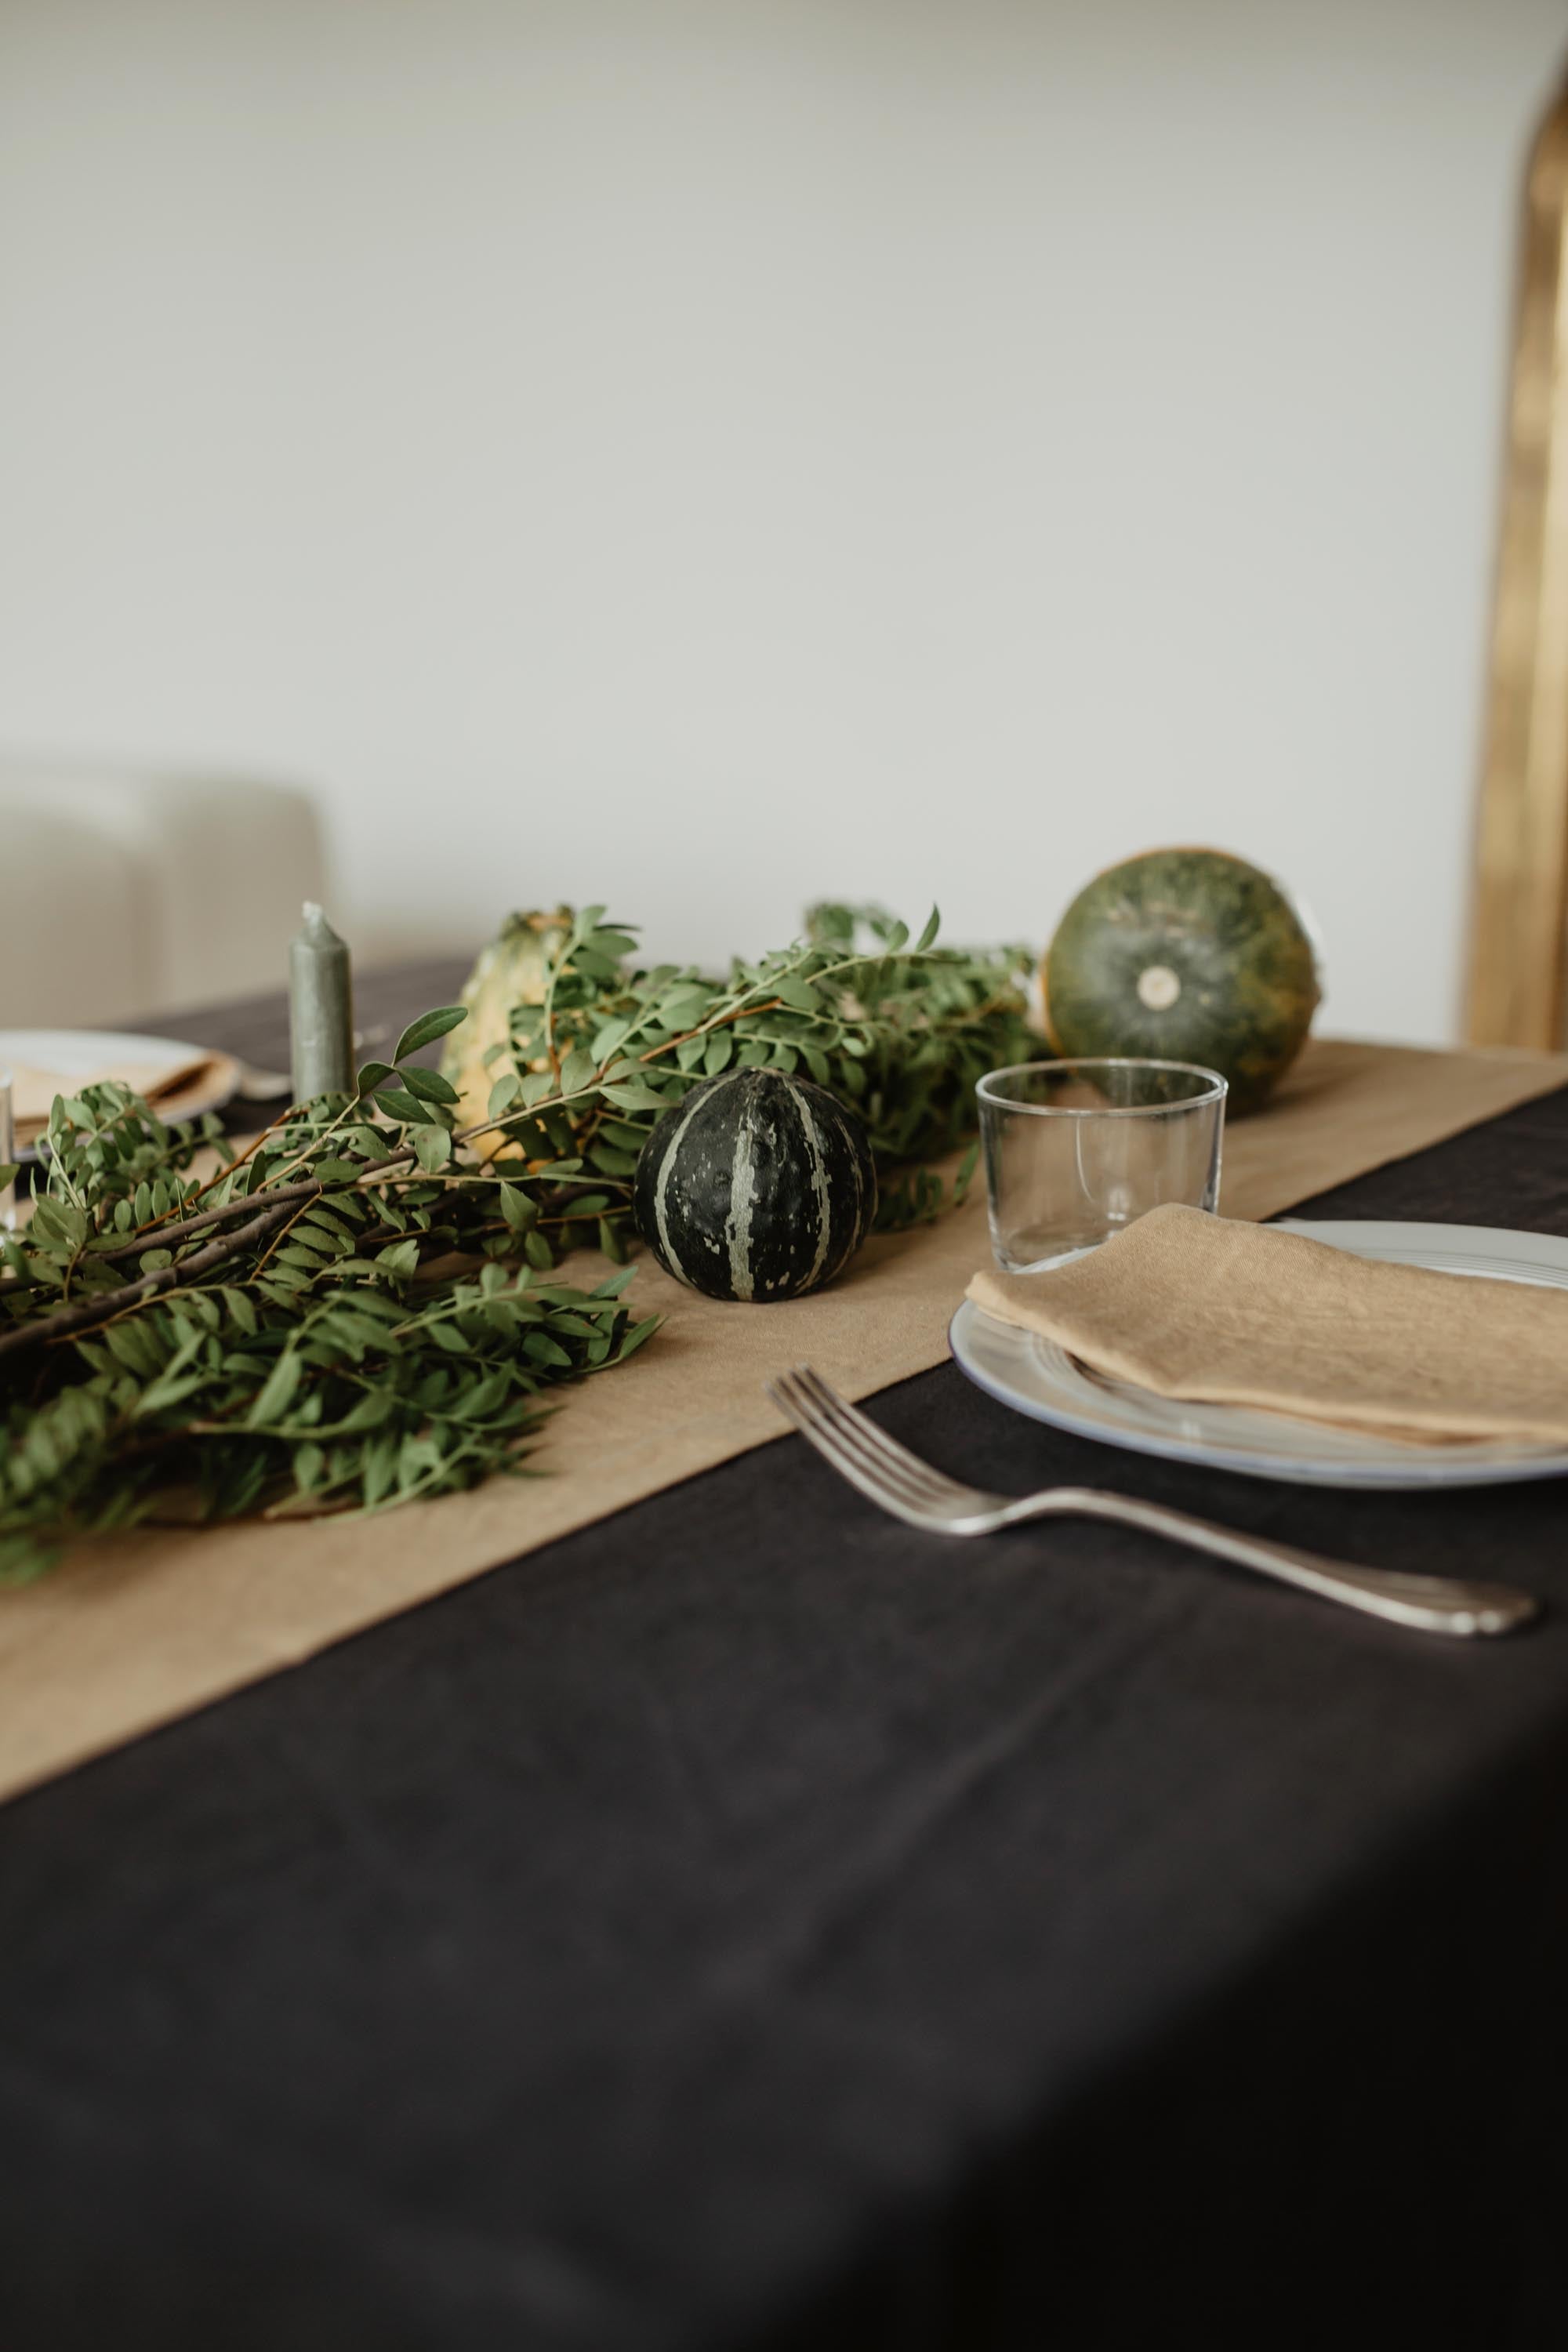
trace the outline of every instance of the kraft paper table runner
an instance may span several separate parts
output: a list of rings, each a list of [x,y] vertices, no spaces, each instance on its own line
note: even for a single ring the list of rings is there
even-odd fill
[[[660,1311],[667,1325],[631,1364],[566,1392],[534,1460],[550,1476],[511,1479],[374,1518],[184,1530],[149,1528],[86,1548],[42,1583],[0,1595],[0,1799],[4,1799],[505,1562],[784,1433],[761,1383],[781,1366],[808,1359],[849,1396],[863,1397],[943,1360],[949,1320],[989,1247],[979,1183],[966,1208],[913,1234],[873,1241],[838,1284],[811,1298],[758,1308],[704,1301],[639,1260],[633,1295],[639,1312]],[[1328,1040],[1312,1043],[1270,1107],[1226,1134],[1222,1206],[1228,1215],[1259,1219],[1568,1083],[1568,1057],[1439,1052]]]

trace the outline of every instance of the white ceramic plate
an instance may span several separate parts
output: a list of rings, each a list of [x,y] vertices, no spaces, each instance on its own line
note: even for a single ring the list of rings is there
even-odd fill
[[[114,1066],[171,1071],[195,1062],[211,1063],[211,1076],[156,1106],[160,1117],[174,1120],[198,1117],[228,1102],[237,1091],[241,1073],[240,1065],[231,1056],[176,1040],[129,1033],[104,1033],[77,1030],[0,1031],[0,1069],[13,1063],[60,1074],[62,1092],[72,1091],[98,1078]],[[35,1156],[29,1145],[23,1144],[16,1155],[24,1161]]]
[[[1124,1448],[1272,1479],[1340,1486],[1391,1489],[1473,1486],[1568,1474],[1568,1450],[1555,1444],[1481,1440],[1435,1447],[1336,1429],[1239,1407],[1167,1400],[1094,1373],[1053,1342],[995,1319],[965,1300],[950,1327],[950,1345],[962,1370],[987,1392],[1034,1419]],[[1470,1276],[1482,1276],[1568,1289],[1568,1239],[1483,1227],[1360,1221],[1316,1222],[1281,1219],[1280,1227],[1357,1255]]]

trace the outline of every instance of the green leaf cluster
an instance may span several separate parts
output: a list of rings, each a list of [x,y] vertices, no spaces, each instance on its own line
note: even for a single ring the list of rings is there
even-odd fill
[[[574,1170],[548,1167],[516,1183],[484,1167],[455,1139],[451,1086],[408,1058],[465,1017],[449,1007],[411,1025],[390,1064],[367,1065],[352,1093],[294,1108],[237,1160],[214,1121],[170,1128],[124,1088],[105,1084],[56,1103],[44,1150],[45,1181],[26,1228],[0,1241],[0,1581],[36,1577],[70,1538],[124,1528],[153,1516],[218,1519],[247,1514],[364,1513],[471,1485],[495,1471],[516,1469],[543,1415],[545,1391],[569,1379],[622,1362],[650,1336],[656,1318],[635,1321],[625,1305],[626,1270],[587,1289],[553,1280],[557,1243],[576,1221]],[[204,1180],[196,1164],[203,1150],[220,1166]]]
[[[637,967],[636,930],[606,920],[602,906],[578,912],[548,963],[542,1002],[514,1007],[508,1037],[488,1049],[491,1075],[484,1150],[535,1167],[553,1158],[578,1163],[604,1186],[601,1236],[610,1249],[625,1244],[636,1159],[653,1124],[693,1086],[732,1067],[763,1066],[806,1076],[852,1104],[866,1122],[886,1192],[881,1228],[927,1220],[952,1198],[934,1172],[910,1165],[945,1153],[973,1131],[973,1083],[988,1069],[1038,1051],[1026,1023],[1026,949],[972,950],[939,946],[936,909],[918,936],[882,908],[825,904],[810,910],[804,937],[791,947],[714,977],[692,966]]]
[[[1023,951],[941,948],[935,912],[918,938],[881,909],[819,907],[794,946],[714,977],[689,965],[639,966],[635,934],[593,906],[570,918],[546,965],[542,1003],[518,1005],[493,1051],[486,1116],[462,1127],[451,1078],[416,1059],[467,1018],[462,1007],[439,1008],[409,1025],[389,1062],[368,1062],[350,1093],[293,1107],[237,1159],[214,1122],[168,1127],[123,1087],[97,1086],[55,1103],[31,1223],[0,1241],[0,1581],[37,1575],[69,1539],[175,1512],[198,1518],[372,1512],[518,1468],[555,1384],[625,1361],[656,1328],[626,1309],[632,1177],[649,1129],[695,1085],[731,1067],[763,1066],[809,1076],[858,1108],[886,1178],[883,1228],[933,1217],[950,1196],[922,1161],[972,1129],[973,1080],[987,1068],[1027,1055]],[[587,1243],[620,1269],[587,1290],[555,1278],[563,1252]]]

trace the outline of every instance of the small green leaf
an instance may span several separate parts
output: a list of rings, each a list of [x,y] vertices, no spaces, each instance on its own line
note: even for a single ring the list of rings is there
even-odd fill
[[[442,1008],[423,1014],[405,1030],[395,1049],[394,1060],[400,1065],[405,1057],[454,1029],[468,1018],[467,1007],[459,1005]]]
[[[344,1434],[357,1433],[379,1426],[391,1417],[396,1410],[395,1400],[387,1390],[377,1388],[364,1393],[335,1428],[334,1433]]]
[[[616,1017],[603,1024],[593,1038],[590,1049],[596,1066],[605,1066],[614,1057],[628,1034],[633,1024],[627,1018]]]
[[[603,1087],[602,1092],[605,1098],[620,1108],[631,1111],[647,1110],[664,1111],[668,1106],[666,1098],[640,1078]]]
[[[510,1230],[520,1234],[527,1233],[537,1221],[537,1210],[533,1202],[519,1188],[503,1181],[497,1188],[502,1215]]]
[[[401,1074],[406,1088],[417,1097],[427,1102],[447,1105],[455,1104],[459,1098],[456,1087],[437,1072],[414,1065]]]
[[[0,1255],[19,1286],[26,1286],[32,1282],[33,1276],[27,1259],[19,1244],[9,1232],[0,1232]]]
[[[279,1355],[271,1371],[253,1402],[247,1419],[247,1427],[257,1428],[277,1421],[286,1412],[299,1387],[303,1369],[300,1356],[290,1348]]]
[[[939,908],[933,905],[931,914],[915,944],[913,952],[918,955],[922,954],[932,946],[939,933],[941,921]]]
[[[297,1240],[280,1246],[274,1255],[273,1265],[300,1267],[312,1275],[331,1262],[324,1255],[309,1247]]]
[[[620,1226],[608,1216],[600,1216],[597,1228],[599,1246],[603,1254],[617,1265],[625,1265],[627,1259],[626,1243]]]
[[[656,1314],[637,1323],[629,1329],[617,1352],[616,1361],[623,1362],[651,1338],[663,1318]]]
[[[451,1138],[446,1129],[432,1125],[422,1125],[414,1131],[414,1145],[418,1163],[426,1172],[434,1173],[445,1166],[451,1156]]]
[[[170,1408],[181,1402],[205,1385],[205,1375],[198,1372],[179,1377],[165,1376],[152,1382],[142,1393],[134,1409],[135,1417],[143,1418]]]
[[[816,1013],[821,1005],[818,991],[806,980],[796,974],[779,980],[773,991],[783,1003],[794,1010],[807,1013]]]
[[[374,1508],[391,1489],[397,1474],[398,1449],[395,1436],[387,1434],[376,1439],[363,1450],[362,1475],[362,1491],[365,1508]]]
[[[424,1122],[427,1117],[426,1109],[416,1097],[402,1088],[380,1087],[373,1097],[376,1104],[389,1118],[405,1124]]]
[[[311,1325],[313,1333],[326,1333],[334,1340],[344,1339],[353,1349],[361,1352],[367,1349],[380,1349],[386,1343],[386,1328],[372,1317],[334,1302],[328,1316],[320,1323]]]
[[[712,1009],[712,992],[706,987],[681,991],[667,999],[658,1006],[658,1019],[661,1026],[674,1034],[699,1024]]]
[[[164,1358],[145,1328],[138,1322],[126,1321],[106,1325],[103,1338],[111,1353],[126,1369],[141,1377],[158,1376],[163,1369]]]
[[[589,1150],[588,1158],[591,1165],[597,1171],[611,1177],[628,1178],[635,1174],[638,1155],[607,1143],[596,1142]]]
[[[573,1361],[568,1352],[543,1330],[532,1330],[524,1335],[522,1345],[524,1352],[535,1362],[570,1369]]]

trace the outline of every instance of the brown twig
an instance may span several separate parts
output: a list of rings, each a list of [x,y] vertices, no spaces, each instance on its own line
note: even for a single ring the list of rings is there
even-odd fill
[[[108,1249],[88,1253],[94,1262],[101,1264],[146,1253],[149,1249],[175,1245],[199,1232],[231,1221],[256,1208],[263,1200],[270,1205],[308,1202],[319,1196],[357,1190],[365,1178],[410,1162],[416,1155],[410,1149],[364,1165],[363,1175],[352,1185],[324,1186],[319,1179],[302,1180],[289,1186],[264,1187],[255,1194],[238,1197],[173,1225],[142,1227],[135,1235]]]
[[[358,1190],[365,1181],[412,1162],[416,1155],[409,1147],[366,1165],[353,1187],[329,1188],[315,1178],[231,1201],[171,1225],[152,1224],[110,1249],[89,1253],[95,1263],[109,1263],[182,1243],[201,1232],[232,1223],[262,1199],[268,1205],[254,1220],[174,1264],[106,1296],[0,1334],[0,1356],[109,1320],[132,1307],[222,1262],[301,1213],[304,1204],[334,1190]],[[738,1006],[637,1057],[641,1064],[664,1056],[690,1037],[711,1033],[744,1016],[784,1008],[782,998]],[[463,1143],[555,1106],[546,1101],[530,1109],[486,1119],[454,1133],[454,1143]],[[219,1174],[232,1174],[264,1139],[258,1137],[241,1158]],[[284,1121],[274,1121],[266,1132],[272,1133]]]
[[[199,1185],[190,1198],[200,1199],[225,1178],[245,1166],[274,1133],[297,1115],[300,1106],[292,1105],[268,1123],[252,1139],[242,1153],[223,1165]]]
[[[132,1305],[139,1305],[160,1291],[187,1283],[192,1276],[205,1273],[264,1237],[290,1215],[289,1204],[271,1203],[247,1225],[224,1235],[180,1261],[94,1298],[30,1323],[23,1323],[0,1336],[0,1356],[18,1352],[39,1342],[58,1340],[112,1319]]]

